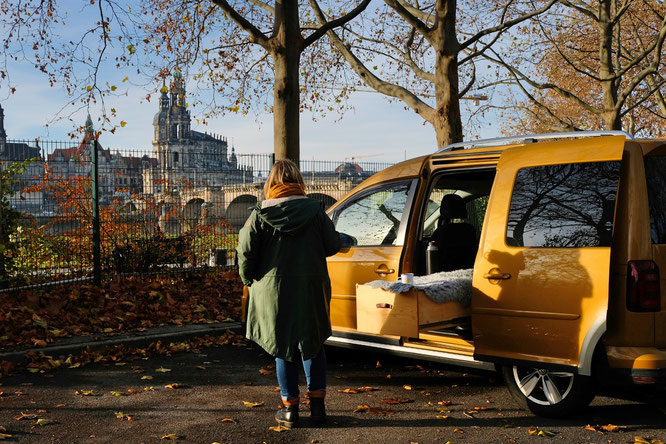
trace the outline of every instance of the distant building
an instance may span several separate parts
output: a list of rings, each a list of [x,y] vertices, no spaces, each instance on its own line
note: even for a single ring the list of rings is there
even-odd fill
[[[253,182],[253,168],[238,166],[237,158],[233,146],[229,156],[227,138],[191,130],[191,116],[187,108],[185,84],[180,70],[176,68],[169,88],[163,85],[159,102],[159,109],[153,120],[154,131],[153,150],[156,160],[156,164],[151,164],[149,158],[144,159],[143,182],[144,193],[153,194],[188,187],[215,186]]]
[[[24,142],[8,142],[7,135],[4,125],[4,110],[0,105],[0,170],[4,170],[9,164],[16,162],[23,162],[34,158],[34,162],[30,162],[23,173],[15,177],[15,182],[13,188],[14,193],[9,200],[12,207],[33,213],[41,211],[43,204],[43,195],[41,192],[21,193],[20,191],[27,187],[33,186],[39,182],[43,174],[43,161],[38,141],[36,140],[33,147]]]

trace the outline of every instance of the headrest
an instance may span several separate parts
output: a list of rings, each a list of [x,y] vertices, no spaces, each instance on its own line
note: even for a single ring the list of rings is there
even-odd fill
[[[467,212],[463,198],[461,196],[454,194],[448,194],[443,197],[440,207],[440,221],[448,221],[451,219],[467,219]]]

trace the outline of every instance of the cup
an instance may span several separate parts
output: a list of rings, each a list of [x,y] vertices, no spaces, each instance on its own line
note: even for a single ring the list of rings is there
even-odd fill
[[[413,285],[414,283],[414,277],[413,273],[404,273],[403,275],[402,273],[400,279],[402,283],[407,284]]]

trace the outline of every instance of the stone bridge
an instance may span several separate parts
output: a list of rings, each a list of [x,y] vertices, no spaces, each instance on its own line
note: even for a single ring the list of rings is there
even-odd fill
[[[155,196],[160,208],[159,227],[163,232],[174,234],[190,230],[198,224],[208,224],[212,221],[218,221],[222,220],[228,223],[236,230],[240,229],[248,218],[254,205],[259,201],[263,200],[263,183],[253,183],[222,186],[199,187]],[[308,197],[319,200],[323,203],[324,208],[328,208],[354,188],[361,180],[344,180],[314,181],[306,181],[306,193]],[[142,206],[139,202],[135,202],[136,207]]]

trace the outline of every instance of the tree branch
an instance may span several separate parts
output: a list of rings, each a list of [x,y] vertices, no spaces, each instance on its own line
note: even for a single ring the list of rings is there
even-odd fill
[[[506,22],[503,22],[494,27],[484,29],[460,44],[461,49],[465,49],[486,35],[504,30],[542,13],[545,12],[555,4],[557,0],[551,0],[541,8],[520,16]],[[502,16],[504,17],[505,13],[511,2],[508,2],[505,6]]]
[[[434,109],[419,98],[415,94],[403,87],[383,80],[374,75],[353,53],[350,49],[333,30],[329,30],[327,34],[329,38],[336,48],[366,85],[385,95],[396,98],[401,100],[424,119],[432,124],[434,123]],[[313,1],[312,5],[316,16],[321,23],[326,23],[326,18],[317,3]]]
[[[275,9],[271,6],[264,2],[260,0],[248,0],[248,1],[256,6],[261,8],[268,12],[269,13],[274,16],[275,14]]]
[[[398,0],[384,0],[386,4],[394,10],[410,25],[414,28],[420,33],[430,42],[431,29],[422,21],[414,15],[402,5],[405,3]]]
[[[362,2],[355,8],[345,15],[331,21],[320,22],[321,26],[306,38],[305,39],[303,45],[304,49],[319,39],[330,30],[344,25],[356,17],[367,8],[371,0],[362,0]],[[320,9],[317,0],[309,0],[310,4],[313,9]]]
[[[221,8],[238,26],[250,35],[250,41],[263,47],[265,50],[270,51],[270,39],[266,37],[264,33],[263,33],[234,9],[226,0],[212,0],[214,4]]]

